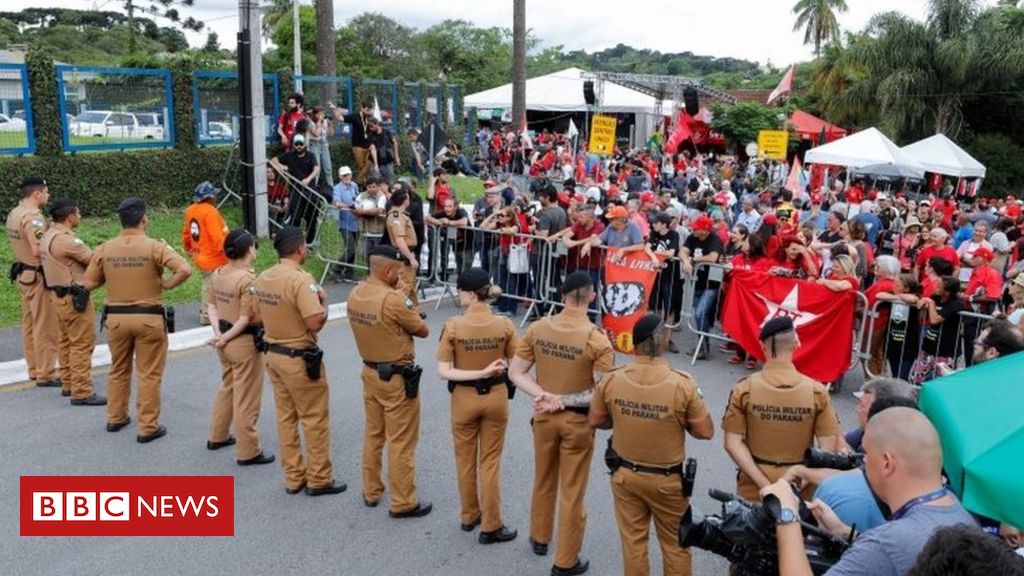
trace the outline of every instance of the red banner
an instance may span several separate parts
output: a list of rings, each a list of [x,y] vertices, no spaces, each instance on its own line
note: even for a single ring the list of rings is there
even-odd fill
[[[225,476],[22,476],[20,483],[20,535],[25,536],[234,536],[234,477]]]
[[[790,316],[793,320],[800,343],[794,356],[794,362],[801,373],[822,383],[836,381],[849,367],[853,341],[855,292],[836,292],[814,283],[775,276],[759,272],[735,271],[726,296],[723,319],[723,329],[746,351],[763,361],[765,357],[758,337],[761,328],[767,321],[777,317]]]
[[[618,352],[633,354],[632,331],[635,323],[647,313],[652,290],[661,266],[661,259],[654,260],[644,252],[634,252],[623,254],[614,249],[609,249],[604,265],[604,284],[603,299],[604,307],[603,322],[605,330],[613,346]]]

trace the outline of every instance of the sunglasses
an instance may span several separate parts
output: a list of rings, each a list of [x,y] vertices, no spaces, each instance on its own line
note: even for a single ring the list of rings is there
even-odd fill
[[[296,147],[305,147],[305,144],[303,143],[294,143],[293,146]]]

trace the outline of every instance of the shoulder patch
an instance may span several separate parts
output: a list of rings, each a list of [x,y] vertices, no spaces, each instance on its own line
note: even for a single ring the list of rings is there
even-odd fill
[[[42,228],[45,226],[45,222],[41,219],[34,219],[31,221],[31,225],[36,228]]]
[[[309,286],[309,291],[312,293],[317,293],[319,290],[319,286],[315,283],[311,283]]]
[[[408,310],[413,310],[414,306],[414,304],[410,297],[406,297],[404,302],[405,306]]]
[[[84,241],[79,238],[75,238],[73,242],[77,245],[84,245]]]

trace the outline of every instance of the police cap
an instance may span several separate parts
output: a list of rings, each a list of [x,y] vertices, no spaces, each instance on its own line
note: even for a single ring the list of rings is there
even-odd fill
[[[564,295],[583,288],[593,288],[593,280],[587,272],[579,271],[575,271],[567,276],[564,281],[561,288],[561,293]]]
[[[459,275],[457,282],[457,286],[458,290],[470,292],[475,292],[491,284],[491,279],[488,273],[478,267],[474,267],[466,270]]]
[[[792,319],[787,316],[781,316],[770,320],[763,325],[758,338],[762,341],[781,333],[794,332],[794,325]]]
[[[659,328],[662,324],[662,318],[655,314],[647,314],[635,323],[633,329],[632,336],[634,345],[639,344],[649,339]]]

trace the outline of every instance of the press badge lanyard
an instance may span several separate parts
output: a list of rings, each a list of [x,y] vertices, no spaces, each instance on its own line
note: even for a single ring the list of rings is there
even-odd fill
[[[947,488],[944,487],[937,490],[915,498],[909,501],[896,511],[892,515],[890,520],[894,521],[899,519],[905,515],[913,508],[918,505],[934,501],[942,498],[947,495]]]

